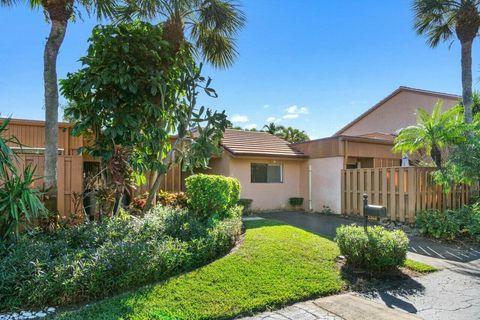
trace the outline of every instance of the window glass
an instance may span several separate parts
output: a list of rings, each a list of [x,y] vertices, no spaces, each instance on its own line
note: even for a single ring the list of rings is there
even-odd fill
[[[282,164],[273,164],[255,163],[251,163],[251,183],[279,183],[283,182]]]

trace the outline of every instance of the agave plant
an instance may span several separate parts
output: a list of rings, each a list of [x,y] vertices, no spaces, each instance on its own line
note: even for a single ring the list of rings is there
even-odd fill
[[[23,170],[19,172],[18,168],[20,163],[18,158],[9,145],[14,144],[19,145],[18,140],[14,137],[5,138],[7,129],[10,119],[6,119],[0,126],[0,238],[18,237],[21,226],[29,227],[35,218],[46,215],[47,211],[42,203],[40,199],[40,191],[31,187],[35,179],[35,168],[30,165],[26,165]]]

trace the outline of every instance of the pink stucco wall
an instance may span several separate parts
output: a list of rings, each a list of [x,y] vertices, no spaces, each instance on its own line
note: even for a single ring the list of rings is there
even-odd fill
[[[257,210],[289,209],[288,199],[291,197],[304,197],[307,202],[305,191],[306,191],[307,165],[306,167],[307,160],[289,160],[285,159],[247,158],[232,157],[228,152],[224,152],[221,158],[210,161],[211,173],[235,177],[240,181],[242,188],[241,197],[246,198],[253,199],[252,205],[252,209]],[[283,168],[283,183],[251,183],[251,163],[271,163],[282,164]]]
[[[361,119],[340,134],[354,136],[377,132],[391,134],[403,128],[417,123],[417,117],[416,110],[421,107],[431,113],[436,103],[439,99],[443,101],[443,110],[447,110],[458,103],[457,98],[440,97],[432,95],[412,92],[402,91],[387,101],[378,108]]]

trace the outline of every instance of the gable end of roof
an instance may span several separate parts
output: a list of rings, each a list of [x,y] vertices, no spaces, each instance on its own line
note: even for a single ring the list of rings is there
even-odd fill
[[[395,90],[386,97],[377,103],[359,116],[349,123],[342,128],[333,135],[334,136],[342,135],[345,131],[357,123],[368,115],[374,111],[398,94],[402,92],[408,92],[420,94],[429,95],[437,97],[453,99],[461,99],[461,96],[458,95],[439,92],[426,90],[403,86],[401,86]]]

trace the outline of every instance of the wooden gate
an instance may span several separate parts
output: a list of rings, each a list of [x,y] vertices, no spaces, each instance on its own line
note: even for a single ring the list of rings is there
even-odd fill
[[[67,156],[60,155],[62,156],[58,156],[57,177],[58,199],[58,210],[61,216],[68,216],[74,209],[73,194],[74,192],[81,193],[83,190],[83,157],[71,155]],[[44,155],[33,155],[19,154],[19,169],[23,170],[24,166],[29,164],[36,167],[35,175],[39,179],[35,181],[33,186],[41,189],[43,185],[43,181],[42,177],[44,173]]]
[[[468,202],[469,191],[466,185],[454,185],[449,193],[444,193],[441,187],[435,184],[431,173],[435,170],[434,168],[412,167],[382,167],[384,168],[360,169],[348,169],[342,170],[341,177],[342,213],[350,215],[363,215],[363,206],[362,197],[364,193],[368,195],[370,204],[381,205],[387,207],[387,215],[390,220],[414,223],[416,212],[427,209],[433,209],[444,210],[448,208],[453,209],[460,207]]]

